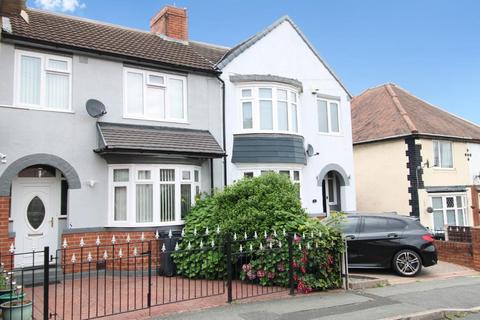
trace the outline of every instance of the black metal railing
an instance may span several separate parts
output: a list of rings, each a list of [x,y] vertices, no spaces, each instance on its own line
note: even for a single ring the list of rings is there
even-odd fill
[[[152,307],[205,298],[214,299],[218,303],[277,293],[295,294],[296,290],[298,269],[295,265],[307,248],[313,248],[321,236],[300,236],[285,234],[239,235],[235,234],[195,235],[198,239],[192,245],[187,239],[169,232],[167,236],[159,236],[157,232],[154,240],[145,240],[143,234],[140,240],[131,241],[129,236],[121,243],[114,236],[106,243],[101,243],[99,237],[94,245],[85,245],[83,238],[78,245],[68,244],[65,239],[61,247],[52,253],[47,246],[41,251],[18,253],[12,247],[9,254],[0,256],[2,264],[2,277],[10,294],[10,300],[19,305],[32,303],[21,310],[22,319],[92,319],[143,310],[150,311]],[[197,273],[190,273],[175,264],[175,260],[182,256],[194,258],[187,261],[189,265]],[[217,268],[209,267],[202,258],[211,255],[220,258]],[[345,260],[340,257],[336,261],[341,270],[348,270]],[[345,277],[346,272],[341,271],[338,276]]]

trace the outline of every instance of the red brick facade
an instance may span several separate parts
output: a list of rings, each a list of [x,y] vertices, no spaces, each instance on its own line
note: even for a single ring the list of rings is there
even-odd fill
[[[9,237],[9,227],[10,205],[10,197],[5,197],[0,197],[0,252],[1,256],[9,255],[10,244],[14,243],[15,239]],[[6,264],[7,268],[9,266],[10,259],[2,259],[2,262]]]
[[[480,226],[480,208],[479,197],[479,193],[477,189],[477,186],[472,186],[471,189],[472,203],[471,210],[472,208],[473,220],[473,225],[476,226]]]
[[[171,6],[166,6],[151,19],[150,24],[151,32],[163,34],[169,37],[185,41],[188,40],[188,19],[186,9],[179,8]]]

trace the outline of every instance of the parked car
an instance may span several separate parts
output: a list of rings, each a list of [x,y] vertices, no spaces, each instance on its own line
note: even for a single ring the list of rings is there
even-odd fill
[[[400,276],[411,277],[418,275],[423,267],[428,267],[437,264],[437,254],[432,234],[415,219],[405,216],[393,214],[361,214],[357,213],[348,215],[342,225],[342,230],[347,240],[349,268],[381,268],[386,269],[393,268]]]

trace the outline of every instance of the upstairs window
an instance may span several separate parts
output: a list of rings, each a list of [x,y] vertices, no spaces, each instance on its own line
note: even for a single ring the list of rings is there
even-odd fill
[[[245,131],[292,132],[298,133],[298,116],[297,103],[298,93],[286,87],[276,86],[265,86],[253,87],[240,88],[240,103],[241,129]]]
[[[434,165],[435,167],[444,168],[453,168],[453,151],[452,153],[453,146],[452,142],[446,141],[433,141],[434,155]]]
[[[124,95],[125,99],[125,116],[127,117],[161,121],[174,121],[183,122],[187,121],[186,106],[186,77],[163,74],[139,69],[125,68],[124,78],[125,77]]]
[[[321,99],[317,99],[318,121],[318,129],[320,133],[335,134],[339,134],[340,132],[339,101],[323,99]]]
[[[16,87],[15,98],[17,106],[59,111],[71,111],[71,78],[72,74],[71,70],[72,60],[70,57],[60,56],[41,53],[17,50],[16,53]]]

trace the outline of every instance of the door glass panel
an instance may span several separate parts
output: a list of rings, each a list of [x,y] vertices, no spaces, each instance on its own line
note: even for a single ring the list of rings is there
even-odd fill
[[[30,225],[34,230],[38,229],[44,220],[45,218],[45,207],[41,199],[37,196],[35,196],[31,201],[28,206],[27,211],[27,219]]]

